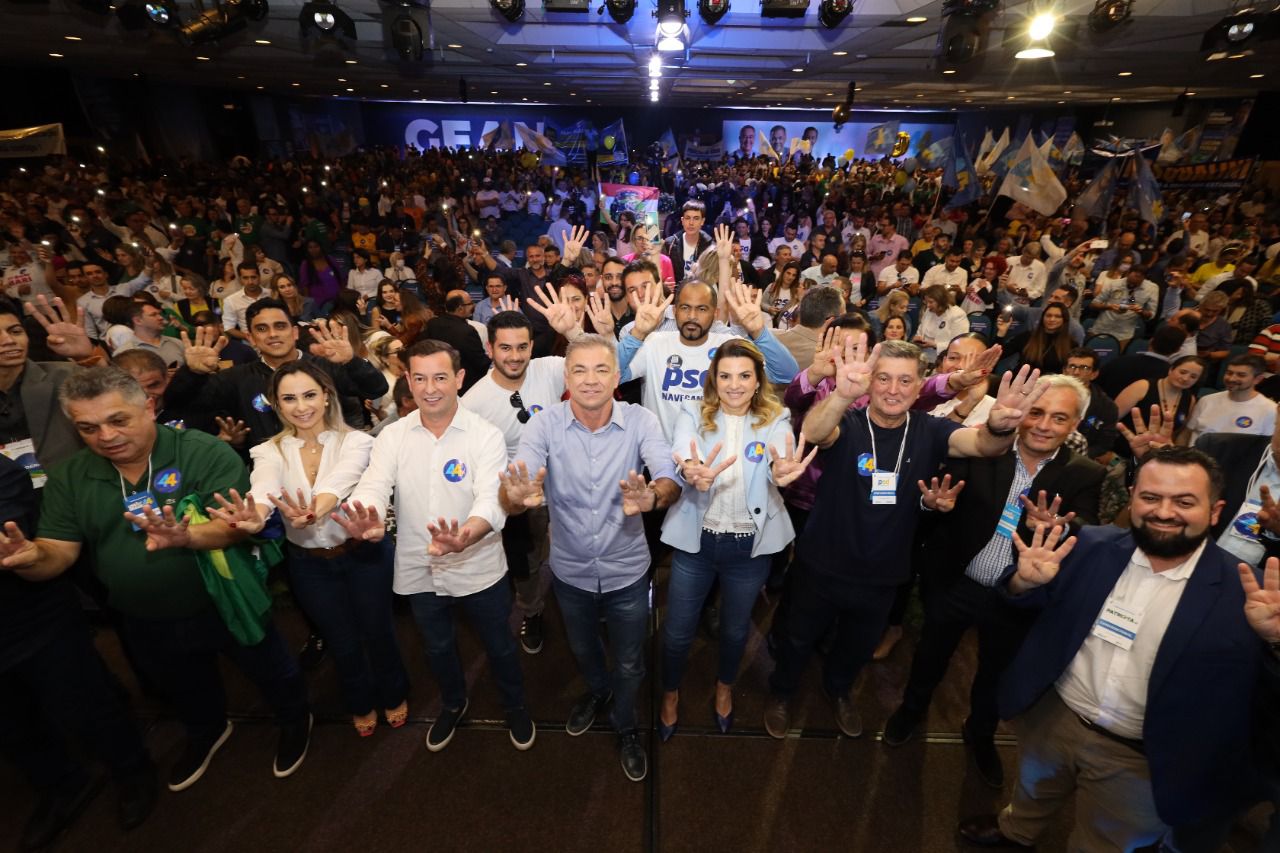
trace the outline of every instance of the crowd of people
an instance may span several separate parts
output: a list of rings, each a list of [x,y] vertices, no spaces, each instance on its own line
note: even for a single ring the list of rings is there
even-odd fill
[[[1032,846],[1067,801],[1074,801],[1073,850],[1214,850],[1243,809],[1280,796],[1280,424],[1280,206],[1266,191],[1168,197],[1159,223],[1119,205],[1107,219],[1037,214],[990,198],[951,210],[934,171],[904,193],[889,162],[743,159],[635,172],[665,190],[660,223],[607,203],[585,170],[541,167],[530,152],[371,150],[331,160],[153,164],[55,159],[12,172],[0,186],[0,745],[41,794],[22,837],[25,850],[48,846],[103,786],[67,737],[79,735],[116,778],[122,828],[139,826],[157,803],[158,774],[131,711],[91,641],[83,600],[110,613],[130,667],[185,725],[185,748],[166,776],[172,792],[195,786],[233,730],[217,665],[225,656],[251,679],[273,709],[280,734],[271,772],[287,778],[305,763],[312,722],[304,672],[330,655],[357,736],[406,725],[411,695],[392,605],[406,599],[441,699],[425,748],[445,750],[469,708],[455,625],[464,616],[481,640],[517,751],[536,743],[520,656],[543,650],[547,592],[554,596],[583,689],[564,726],[580,736],[607,714],[627,779],[644,780],[649,762],[638,716],[656,565],[670,561],[661,626],[659,740],[674,738],[684,715],[680,691],[700,623],[716,638],[715,725],[734,729],[734,691],[763,590],[780,597],[765,631],[774,662],[763,726],[776,739],[792,730],[791,706],[816,649],[835,725],[851,739],[865,732],[853,691],[863,667],[892,653],[918,581],[924,616],[901,703],[883,724],[882,743],[895,748],[914,738],[965,632],[976,627],[979,654],[963,736],[982,781],[1002,788],[1006,770],[994,742],[1000,719],[1016,728],[1019,754],[1012,799],[1000,814],[965,820],[958,831],[974,845]],[[267,571],[283,576],[312,633],[301,652],[287,648],[273,620]]]

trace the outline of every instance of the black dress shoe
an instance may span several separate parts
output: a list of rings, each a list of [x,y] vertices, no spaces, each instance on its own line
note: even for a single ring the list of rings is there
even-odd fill
[[[962,821],[959,826],[959,833],[964,840],[973,845],[991,848],[1018,849],[1028,850],[1033,849],[1033,845],[1026,845],[1009,838],[1001,832],[996,815],[984,815]]]
[[[639,734],[633,731],[619,736],[620,762],[626,776],[631,781],[636,782],[643,781],[647,774],[647,755],[641,742]]]
[[[980,777],[985,784],[995,789],[1002,789],[1004,782],[1004,771],[1002,761],[994,744],[993,738],[989,736],[980,736],[972,734],[966,724],[962,729],[962,737],[972,756]]]
[[[81,786],[71,791],[54,791],[43,796],[25,825],[20,842],[20,850],[31,851],[44,849],[54,842],[61,833],[73,823],[103,789],[104,779],[100,773],[94,773],[86,778]]]
[[[585,693],[573,706],[566,724],[566,732],[571,736],[580,736],[589,730],[593,724],[598,713],[612,698],[612,691],[607,691],[603,694]]]
[[[117,811],[118,822],[122,830],[129,831],[142,824],[152,812],[157,800],[157,779],[155,767],[148,762],[146,767],[120,779],[117,785],[119,797]]]
[[[922,715],[902,705],[891,715],[886,724],[881,742],[892,747],[902,746],[913,738],[922,719]]]

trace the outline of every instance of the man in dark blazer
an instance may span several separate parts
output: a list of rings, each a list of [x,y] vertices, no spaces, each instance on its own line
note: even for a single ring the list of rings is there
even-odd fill
[[[669,257],[672,264],[676,285],[680,286],[687,274],[692,273],[700,256],[713,245],[711,238],[701,230],[705,221],[705,204],[692,199],[683,205],[681,213],[682,230],[665,241],[662,247],[662,254]]]
[[[910,739],[924,718],[934,691],[945,675],[950,659],[967,629],[977,626],[979,645],[978,669],[970,691],[970,715],[962,730],[983,780],[993,787],[1002,787],[1004,772],[993,739],[998,724],[997,689],[1001,674],[1014,657],[1031,620],[1026,611],[1007,605],[997,585],[1013,556],[1011,536],[1016,527],[1026,539],[1031,524],[1066,521],[1074,527],[1097,523],[1099,496],[1105,468],[1062,445],[1080,422],[1086,390],[1079,383],[1062,375],[1040,380],[1052,383],[1022,420],[1017,441],[1009,453],[995,458],[949,460],[946,470],[954,489],[964,483],[953,508],[926,493],[924,506],[944,510],[918,552],[925,618],[902,703],[886,724],[884,744],[897,747]]]
[[[446,293],[446,313],[432,318],[427,324],[419,339],[435,339],[449,344],[460,353],[462,365],[465,371],[462,389],[463,394],[486,374],[490,361],[476,327],[472,326],[467,318],[474,310],[474,304],[469,294],[460,289]]]
[[[1117,428],[1119,414],[1114,400],[1096,383],[1100,367],[1098,354],[1087,347],[1078,347],[1070,352],[1063,372],[1081,382],[1089,390],[1089,404],[1077,429],[1088,443],[1087,457],[1106,465],[1110,460],[1119,434]]]
[[[1149,452],[1138,466],[1130,509],[1132,530],[1094,526],[1061,543],[1061,529],[1039,529],[1028,544],[1016,539],[1017,563],[1006,570],[1004,584],[1011,603],[1040,612],[1000,686],[1000,714],[1014,721],[1019,740],[1020,777],[1010,803],[1001,813],[961,822],[960,834],[974,844],[1004,847],[1033,844],[1074,792],[1075,825],[1068,846],[1080,850],[1132,849],[1158,843],[1171,827],[1196,824],[1234,807],[1250,761],[1250,711],[1264,648],[1244,616],[1245,597],[1235,557],[1208,540],[1223,508],[1221,472],[1211,458],[1196,449],[1167,446]]]

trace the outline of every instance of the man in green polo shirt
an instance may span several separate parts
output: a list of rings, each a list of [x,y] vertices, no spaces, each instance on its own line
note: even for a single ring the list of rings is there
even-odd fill
[[[311,723],[305,686],[297,663],[272,623],[266,626],[266,636],[255,646],[241,646],[231,635],[205,589],[193,551],[225,549],[246,537],[220,520],[190,526],[174,517],[175,507],[186,495],[197,494],[200,506],[212,506],[214,492],[248,491],[248,474],[236,453],[215,437],[196,430],[179,431],[154,423],[154,405],[134,378],[116,367],[97,367],[76,371],[65,379],[58,395],[63,410],[87,446],[49,473],[36,540],[26,540],[16,525],[6,524],[0,539],[0,566],[31,580],[44,580],[63,573],[87,546],[139,669],[167,695],[187,728],[187,748],[170,775],[169,789],[180,792],[196,782],[232,731],[216,656],[224,653],[258,686],[272,706],[281,729],[273,773],[280,778],[293,774],[305,758]]]

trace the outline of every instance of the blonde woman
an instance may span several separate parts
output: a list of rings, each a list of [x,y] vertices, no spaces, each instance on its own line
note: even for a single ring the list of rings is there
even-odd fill
[[[884,331],[890,319],[895,318],[901,319],[904,329],[904,339],[910,340],[911,325],[907,317],[907,312],[909,308],[909,297],[904,290],[894,290],[880,298],[878,309],[870,315],[870,319],[874,330],[879,338],[885,338]]]
[[[665,690],[658,728],[664,742],[676,732],[680,686],[704,600],[718,578],[721,592],[719,662],[714,704],[715,723],[723,734],[731,729],[733,717],[733,690],[748,634],[752,604],[768,576],[772,555],[788,546],[795,533],[778,491],[801,475],[817,450],[804,457],[804,435],[797,449],[792,435],[789,414],[774,394],[766,377],[764,357],[751,342],[737,338],[721,344],[709,366],[702,401],[691,401],[679,414],[674,436],[676,460],[685,489],[665,518],[661,540],[675,548],[668,591],[668,612],[664,628],[663,686]]]
[[[281,365],[273,375],[268,399],[283,424],[280,434],[252,448],[251,492],[246,500],[233,491],[230,501],[215,495],[222,508],[213,511],[216,517],[253,534],[261,530],[273,510],[280,513],[289,543],[292,590],[329,645],[339,677],[343,699],[358,735],[369,737],[377,727],[379,706],[393,729],[404,725],[408,714],[408,681],[394,631],[392,608],[392,562],[387,544],[353,540],[329,514],[350,495],[369,462],[373,438],[344,424],[338,395],[330,376],[304,359]]]

